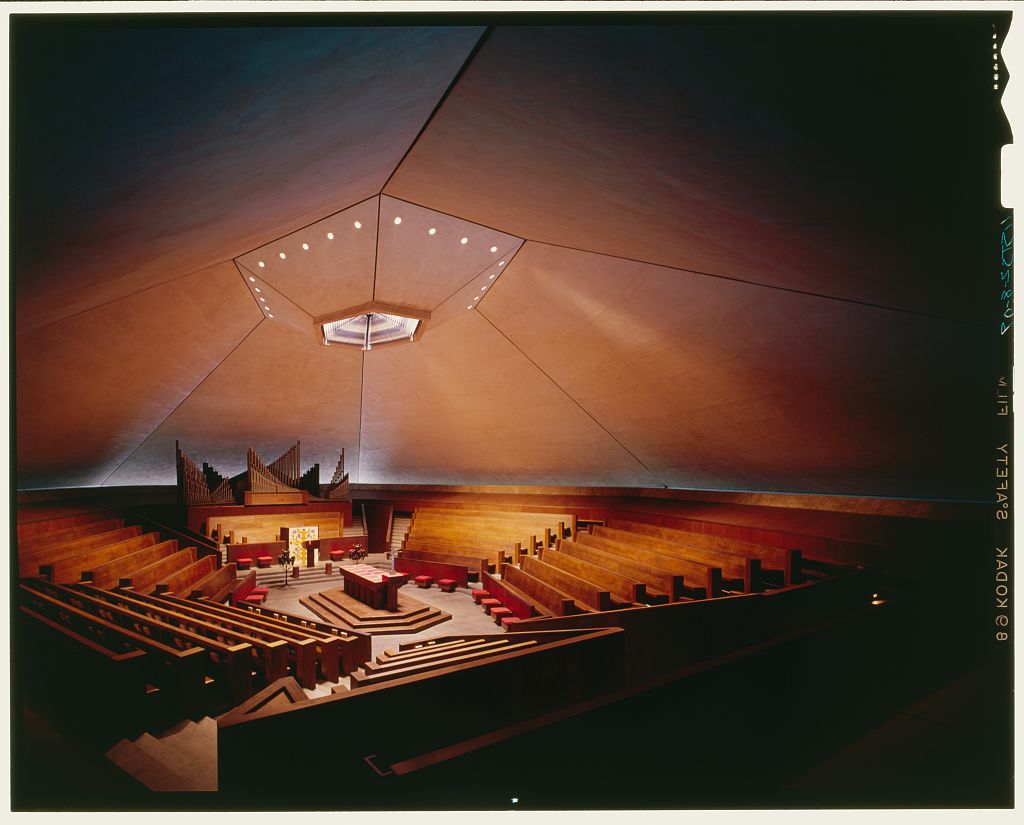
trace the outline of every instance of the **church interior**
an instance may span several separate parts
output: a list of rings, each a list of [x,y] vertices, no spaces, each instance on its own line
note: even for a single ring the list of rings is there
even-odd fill
[[[955,13],[389,14],[15,14],[11,19],[11,630],[12,808],[25,811],[530,810],[812,808],[1000,808],[1013,806],[1011,409],[1012,213],[1000,203],[1000,148],[1013,140],[1000,103],[1008,12]]]

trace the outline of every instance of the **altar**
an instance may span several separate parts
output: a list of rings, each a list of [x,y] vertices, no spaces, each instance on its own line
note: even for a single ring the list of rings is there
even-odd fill
[[[395,612],[398,608],[398,589],[409,581],[410,573],[387,572],[373,566],[364,564],[340,565],[339,571],[344,580],[344,592],[373,608]]]

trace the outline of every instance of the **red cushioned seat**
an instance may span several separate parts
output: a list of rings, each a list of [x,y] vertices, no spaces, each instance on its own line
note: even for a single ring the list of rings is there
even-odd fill
[[[433,577],[426,575],[420,575],[416,576],[414,580],[417,586],[421,588],[429,588],[434,581]]]
[[[256,558],[257,567],[263,568],[271,566],[273,562],[272,557],[268,556],[261,556]]]
[[[493,607],[490,612],[490,614],[495,621],[495,623],[500,625],[502,618],[511,615],[512,611],[506,607],[502,606],[500,607]]]
[[[479,604],[482,599],[490,597],[490,593],[486,590],[482,589],[472,591],[472,596],[475,602],[475,603]]]
[[[345,556],[345,551],[336,549],[330,551],[330,557],[332,561],[339,561],[343,560]]]
[[[486,613],[489,615],[492,609],[498,607],[502,607],[500,600],[491,598],[482,599],[480,603],[484,608]]]
[[[521,617],[511,616],[506,616],[501,619],[501,623],[502,627],[507,629],[510,626],[516,623],[521,621]]]
[[[445,592],[453,592],[458,584],[455,580],[444,578],[438,580],[437,584],[440,589]]]
[[[243,601],[255,604],[262,604],[266,597],[261,594],[250,594],[243,599]]]
[[[249,557],[240,557],[236,559],[236,563],[237,569],[241,570],[245,570],[249,569],[253,562],[253,559]]]
[[[251,593],[255,595],[261,595],[265,597],[269,595],[269,589],[264,587],[254,587]]]

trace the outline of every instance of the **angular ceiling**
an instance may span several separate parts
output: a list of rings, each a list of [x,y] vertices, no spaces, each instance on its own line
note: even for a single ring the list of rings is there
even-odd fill
[[[269,460],[300,439],[305,467],[317,460],[327,481],[342,447],[353,482],[657,486],[940,498],[979,498],[988,494],[992,339],[984,278],[998,234],[998,150],[1006,131],[991,90],[965,80],[977,38],[988,40],[995,14],[940,18],[676,15],[670,25],[410,26],[139,27],[26,19],[14,23],[14,243],[18,488],[173,483],[175,443],[227,474],[241,470],[249,443]],[[373,306],[425,318],[414,340],[374,347],[324,346],[317,322]],[[913,95],[898,81],[914,66]]]

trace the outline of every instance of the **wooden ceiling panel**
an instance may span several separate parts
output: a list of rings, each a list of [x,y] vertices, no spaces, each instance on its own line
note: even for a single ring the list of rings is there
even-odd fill
[[[229,262],[96,308],[47,327],[16,337],[18,483],[21,488],[99,485],[262,320],[233,264]],[[173,448],[169,460],[173,479]]]
[[[21,37],[16,89],[20,105],[13,145],[19,161],[15,232],[18,329],[27,330],[188,272],[235,257],[378,193],[472,49],[483,29],[477,28],[198,28],[81,28],[64,32],[42,27]]]
[[[252,277],[261,278],[311,316],[315,317],[370,301],[372,297],[376,247],[378,199],[372,198],[241,256],[237,260]]]
[[[563,27],[499,27],[490,37],[387,186],[384,192],[533,240],[786,288],[949,317],[976,318],[987,308],[974,291],[965,290],[965,276],[995,242],[986,217],[997,204],[998,151],[990,136],[996,116],[979,89],[967,89],[962,79],[971,66],[962,25],[933,18],[924,29],[903,21],[864,23],[774,17],[739,25]],[[910,98],[893,79],[910,65],[927,80]],[[977,43],[989,37],[979,23]]]
[[[154,431],[109,480],[110,484],[174,484],[174,440],[195,460],[209,462],[224,476],[244,471],[247,447],[251,444],[265,460],[271,461],[297,441],[301,442],[302,470],[319,461],[322,482],[331,479],[342,446],[346,449],[346,463],[354,482],[358,455],[361,362],[361,350],[318,345],[311,337],[266,320]]]
[[[474,311],[457,317],[409,346],[379,349],[365,355],[360,480],[366,483],[463,483],[610,484],[628,486],[659,486],[656,479],[555,386],[500,333]]]
[[[468,283],[492,270],[499,261],[512,255],[522,242],[519,238],[389,197],[382,197],[379,249],[374,299],[397,305],[432,310]]]
[[[527,243],[479,311],[669,486],[915,496],[978,497],[985,492],[984,441],[990,418],[985,407],[985,337],[970,325],[809,296],[542,245]],[[538,325],[537,315],[556,320]]]

